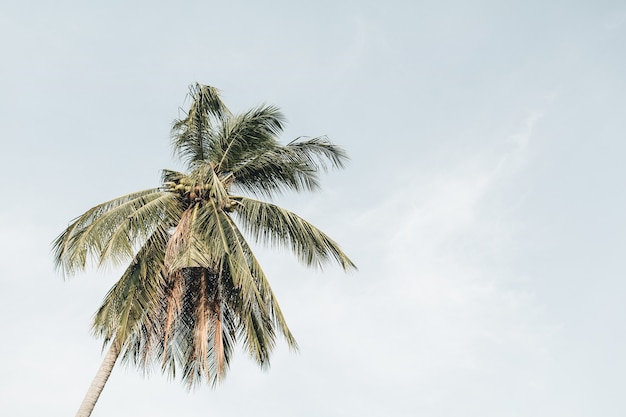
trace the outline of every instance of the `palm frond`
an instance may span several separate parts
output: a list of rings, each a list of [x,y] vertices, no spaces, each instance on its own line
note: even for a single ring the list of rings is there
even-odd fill
[[[228,172],[232,170],[242,161],[253,158],[265,150],[278,145],[277,137],[283,131],[284,117],[277,107],[271,106],[260,106],[245,113],[226,119],[223,124],[212,152],[217,172]]]
[[[270,286],[258,285],[267,283],[255,276],[255,271],[252,267],[259,264],[252,265],[250,257],[252,253],[247,243],[230,217],[225,213],[220,213],[221,225],[229,246],[228,264],[230,274],[233,279],[233,283],[240,295],[241,302],[236,305],[241,322],[240,336],[251,357],[256,360],[259,365],[266,367],[269,363],[269,357],[275,346],[275,333],[272,314],[272,304],[267,302],[271,292]]]
[[[197,236],[195,223],[197,222],[199,207],[193,206],[184,212],[178,224],[174,230],[166,248],[165,261],[166,270],[170,273],[186,268],[197,267],[210,267],[213,263],[208,252],[201,239]]]
[[[349,159],[344,149],[331,143],[326,136],[321,136],[302,141],[300,137],[288,143],[285,147],[295,153],[301,160],[306,161],[307,166],[317,171],[321,170],[325,171],[331,168],[335,168],[339,169],[344,168],[346,162]]]
[[[220,210],[215,203],[211,202],[212,213],[208,210],[200,223],[206,246],[215,253],[219,253],[223,260],[220,264],[220,271],[227,271],[226,277],[232,282],[233,289],[238,295],[238,303],[231,305],[241,322],[240,334],[249,353],[259,364],[266,365],[274,345],[273,312],[275,308],[270,287],[266,279],[259,279],[258,275],[263,273],[257,261],[253,258],[252,251],[235,224],[226,212]],[[279,309],[275,309],[278,311],[282,329],[287,329],[285,334],[288,341],[293,339],[285,324]]]
[[[167,331],[165,339],[161,336],[161,343],[155,345],[150,351],[150,359],[160,359],[163,371],[175,378],[177,370],[181,371],[181,378],[190,389],[205,380],[214,385],[223,378],[229,365],[236,342],[237,322],[236,314],[230,308],[228,299],[232,297],[228,281],[222,273],[215,274],[204,268],[189,268],[179,272],[175,288],[176,294],[170,293],[161,298],[160,311],[153,320],[157,323],[166,323],[167,329],[161,327],[161,331]],[[168,321],[166,317],[172,310],[176,310],[174,318]]]
[[[211,375],[210,368],[206,359],[208,356],[209,339],[211,320],[211,300],[215,288],[209,288],[211,281],[207,276],[206,268],[199,271],[198,282],[198,290],[195,294],[197,298],[195,305],[196,309],[193,314],[195,318],[195,325],[193,331],[194,335],[193,342],[195,348],[193,358],[197,358],[198,367],[197,372],[203,375],[210,381]]]
[[[117,198],[94,207],[73,221],[68,227],[53,243],[53,254],[56,267],[67,275],[84,269],[91,258],[99,267],[109,262],[115,265],[128,260],[132,260],[137,249],[160,224],[178,216],[180,210],[175,196],[162,192],[158,189],[149,189]]]
[[[233,234],[240,249],[246,256],[252,277],[254,280],[262,299],[264,300],[267,312],[282,334],[291,349],[298,350],[298,346],[296,341],[287,324],[277,300],[272,290],[267,277],[249,245],[237,226],[232,219],[228,216],[228,222]]]
[[[114,337],[120,340],[127,340],[132,333],[145,321],[146,314],[151,311],[164,283],[164,249],[169,235],[167,227],[160,226],[150,237],[146,243],[137,253],[131,263],[116,283],[107,294],[95,316],[92,327],[95,334],[104,338],[105,343]]]
[[[191,168],[199,161],[206,161],[211,154],[217,130],[222,123],[232,115],[219,96],[219,90],[213,87],[196,84],[190,88],[191,105],[184,118],[175,120],[171,132],[173,153]]]
[[[251,159],[245,160],[232,169],[235,187],[256,195],[272,196],[272,194],[286,190],[300,191],[304,190],[309,191],[317,189],[319,185],[319,170],[325,171],[329,168],[342,168],[347,160],[347,155],[343,149],[330,143],[324,136],[303,141],[295,140],[284,146],[276,146],[268,148]]]
[[[290,248],[305,265],[322,268],[325,263],[331,260],[336,261],[345,270],[356,269],[355,265],[331,238],[310,223],[293,213],[276,205],[244,197],[231,197],[239,203],[235,212],[238,220],[240,220],[245,230],[253,236],[258,242],[275,246]]]

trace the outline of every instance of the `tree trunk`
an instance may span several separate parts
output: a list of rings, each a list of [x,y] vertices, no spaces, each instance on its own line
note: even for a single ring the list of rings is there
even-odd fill
[[[101,393],[109,377],[121,350],[117,340],[113,340],[109,349],[91,385],[75,417],[88,417],[90,416]]]

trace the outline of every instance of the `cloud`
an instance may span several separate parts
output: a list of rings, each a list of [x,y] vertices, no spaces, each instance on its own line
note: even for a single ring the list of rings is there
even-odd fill
[[[534,303],[533,294],[517,283],[524,279],[510,271],[508,261],[515,252],[516,220],[507,213],[508,202],[501,197],[511,178],[523,174],[524,164],[534,129],[542,116],[542,112],[531,112],[516,131],[491,146],[467,155],[453,166],[441,166],[429,173],[417,173],[382,204],[371,209],[358,218],[359,239],[367,254],[361,259],[361,269],[366,289],[342,305],[361,312],[366,318],[350,323],[357,326],[355,334],[368,336],[357,343],[365,347],[350,358],[356,373],[370,362],[372,356],[380,358],[385,367],[374,370],[375,380],[392,385],[396,392],[414,396],[407,387],[423,387],[423,395],[412,405],[406,403],[407,413],[454,400],[474,402],[466,393],[492,390],[499,384],[521,384],[523,390],[536,390],[542,386],[540,369],[534,365],[550,359],[544,340],[546,329],[541,323],[541,308]],[[481,381],[468,389],[468,380]],[[376,383],[370,383],[369,391],[374,394]]]

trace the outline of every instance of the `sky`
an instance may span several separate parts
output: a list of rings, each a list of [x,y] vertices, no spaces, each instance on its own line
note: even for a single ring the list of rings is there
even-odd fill
[[[4,2],[0,16],[0,124],[1,128],[0,291],[0,415],[62,417],[75,413],[103,357],[101,342],[90,335],[91,316],[122,270],[89,271],[65,281],[54,269],[50,246],[69,221],[96,204],[133,191],[158,186],[161,168],[180,168],[169,148],[169,128],[184,106],[189,85],[198,82],[219,88],[232,111],[240,112],[262,103],[279,105],[289,122],[282,140],[326,135],[352,157],[345,170],[325,173],[319,193],[282,195],[276,202],[302,215],[335,238],[360,269],[347,275],[337,267],[308,271],[291,254],[258,247],[258,254],[301,350],[293,354],[280,342],[268,370],[261,370],[239,349],[224,384],[189,391],[155,371],[148,376],[118,363],[92,416],[352,416],[609,417],[626,415],[624,394],[626,294],[625,142],[626,122],[626,3],[619,1],[368,1],[174,1],[34,2]]]

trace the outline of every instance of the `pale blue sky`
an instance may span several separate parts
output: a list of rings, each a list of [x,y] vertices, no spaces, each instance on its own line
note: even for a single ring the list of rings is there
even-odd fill
[[[359,266],[360,272],[347,276],[332,267],[323,273],[303,269],[290,255],[259,249],[267,272],[302,351],[295,355],[279,346],[269,371],[261,371],[242,353],[238,354],[226,382],[215,390],[204,388],[189,393],[155,373],[148,379],[122,366],[116,368],[92,416],[341,416],[614,417],[626,415],[623,391],[626,368],[625,239],[626,67],[626,4],[619,1],[388,1],[267,2],[33,2],[4,4],[0,16],[0,121],[2,126],[0,232],[1,326],[0,415],[63,417],[74,414],[101,360],[100,342],[89,336],[89,319],[120,271],[89,272],[66,282],[54,272],[49,251],[51,242],[73,218],[103,200],[158,184],[160,168],[176,168],[170,156],[168,127],[184,103],[188,85],[196,81],[218,87],[233,110],[241,111],[265,101],[280,106],[290,122],[284,140],[326,134],[353,157],[346,170],[325,175],[320,194],[287,195],[278,202],[307,217],[338,240]]]

